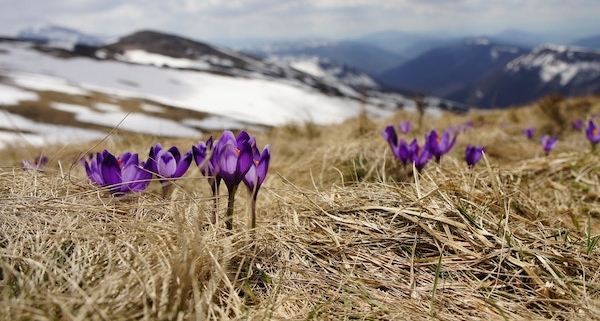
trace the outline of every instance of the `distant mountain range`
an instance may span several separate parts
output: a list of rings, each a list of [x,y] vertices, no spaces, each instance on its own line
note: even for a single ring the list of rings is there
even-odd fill
[[[595,35],[597,36],[588,37],[581,39],[575,41],[571,43],[572,45],[577,46],[584,47],[584,48],[600,50],[600,35]]]
[[[558,94],[569,96],[600,94],[600,52],[580,47],[551,45],[542,45],[530,50],[526,48],[504,44],[485,38],[474,38],[432,50],[398,67],[385,72],[375,78],[379,81],[393,87],[413,90],[482,108],[494,108],[525,104],[550,94]]]
[[[465,102],[471,105],[489,108],[523,104],[533,101],[550,94],[560,94],[566,96],[574,96],[600,93],[600,51],[593,51],[575,47],[551,45],[543,45],[508,62],[501,68],[483,77],[469,87],[446,96],[447,98]]]
[[[46,23],[41,23],[36,25],[25,28],[18,32],[17,37],[19,39],[50,43],[55,47],[62,47],[68,49],[72,48],[76,45],[83,45],[98,46],[110,41],[110,38],[94,36],[83,33],[73,29]]]
[[[267,58],[277,56],[287,56],[306,57],[314,56],[328,59],[330,61],[349,66],[357,69],[370,75],[378,74],[407,60],[403,55],[385,50],[373,45],[356,41],[326,42],[328,41],[306,41],[308,42],[284,43],[279,43],[240,48],[243,52]]]
[[[550,93],[572,95],[600,93],[594,83],[600,80],[595,69],[599,59],[593,49],[600,48],[600,36],[581,39],[568,44],[579,48],[548,46],[539,44],[553,38],[516,30],[507,30],[490,37],[474,37],[455,39],[446,37],[388,31],[364,36],[356,39],[336,42],[319,40],[256,45],[233,50],[171,35],[148,31],[135,33],[108,44],[100,38],[88,37],[76,31],[58,27],[47,26],[43,28],[30,28],[20,33],[18,37],[56,43],[65,42],[78,43],[73,50],[79,54],[92,54],[103,59],[127,61],[140,51],[196,61],[194,65],[178,65],[174,60],[169,67],[200,69],[234,75],[257,73],[280,79],[291,79],[330,94],[344,96],[347,88],[352,88],[356,94],[368,90],[390,91],[405,94],[418,93],[435,96],[481,108],[502,107],[528,102]],[[554,70],[562,80],[547,80],[548,70]],[[535,64],[531,66],[524,65],[529,61]]]
[[[397,67],[391,69],[377,76],[377,80],[392,87],[424,92],[436,96],[445,97],[452,93],[466,88],[488,74],[502,67],[508,62],[526,52],[523,48],[493,42],[486,38],[470,38],[458,42],[454,44],[431,50]]]
[[[293,62],[285,59],[269,60],[221,47],[207,44],[178,36],[154,31],[140,31],[124,37],[113,43],[97,47],[96,55],[106,59],[112,59],[129,62],[153,64],[152,55],[174,58],[170,60],[161,59],[160,67],[198,70],[234,76],[252,78],[258,75],[269,78],[296,82],[316,89],[330,95],[360,97],[359,91],[365,89],[376,89],[379,85],[367,75],[357,70],[334,63],[326,63],[322,60],[317,62],[295,58]]]

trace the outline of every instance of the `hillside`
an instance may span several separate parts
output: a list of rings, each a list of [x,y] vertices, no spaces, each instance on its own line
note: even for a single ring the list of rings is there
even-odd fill
[[[447,98],[486,108],[504,107],[528,103],[550,94],[559,94],[570,97],[592,94],[600,92],[600,52],[577,47],[559,46],[549,44],[537,47],[529,53],[522,55],[482,78],[480,82],[447,96]]]
[[[594,35],[596,36],[592,36],[580,39],[572,42],[571,45],[583,47],[589,49],[596,50],[600,50],[600,35]]]
[[[407,60],[402,54],[390,52],[373,45],[353,40],[351,40],[336,42],[305,43],[279,44],[270,44],[267,46],[255,46],[244,49],[241,51],[266,57],[279,56],[293,56],[295,57],[308,56],[324,58],[342,65],[346,65],[359,70],[371,76],[376,75]]]
[[[446,97],[454,92],[462,90],[472,85],[488,74],[503,66],[524,52],[521,48],[493,42],[486,38],[474,38],[472,39],[464,39],[459,42],[433,49],[407,62],[380,74],[376,79],[385,84],[394,88],[404,88],[440,97]]]
[[[489,37],[456,38],[392,31],[379,32],[351,40],[331,41],[322,39],[271,43],[249,46],[238,51],[159,31],[143,30],[115,39],[96,37],[56,25],[42,24],[23,29],[15,38],[3,38],[4,42],[19,40],[34,43],[36,50],[62,58],[86,58],[152,66],[168,69],[186,70],[240,78],[267,80],[312,89],[329,96],[336,96],[361,102],[368,101],[389,107],[410,105],[412,96],[416,94],[430,95],[426,101],[435,102],[441,109],[501,108],[528,103],[550,94],[560,94],[571,97],[598,93],[597,82],[599,57],[594,50],[597,37],[590,37],[562,45],[539,45],[553,40],[549,35],[528,33],[517,29],[508,29]],[[135,81],[120,79],[131,87],[135,87]],[[545,79],[558,73],[561,80]],[[565,41],[555,38],[558,43]]]
[[[272,157],[269,173],[258,195],[257,230],[248,230],[245,216],[249,208],[244,187],[239,189],[236,201],[233,231],[209,221],[215,204],[207,180],[193,164],[166,199],[161,196],[161,184],[154,180],[146,192],[118,199],[91,184],[79,159],[85,155],[107,149],[114,153],[137,152],[145,160],[149,147],[158,142],[186,150],[209,136],[208,131],[197,138],[158,138],[152,135],[123,134],[114,139],[67,145],[17,146],[6,148],[0,166],[1,215],[0,284],[1,315],[10,320],[43,319],[127,320],[140,319],[298,320],[397,319],[426,320],[600,320],[599,183],[600,155],[592,150],[583,132],[570,129],[570,122],[579,118],[587,120],[600,112],[600,97],[582,97],[574,99],[541,101],[518,109],[426,116],[419,127],[419,113],[402,110],[382,120],[363,115],[329,127],[310,123],[275,126],[263,132],[250,131],[260,148],[269,143]],[[416,127],[402,138],[419,138],[432,129],[443,130],[463,125],[453,150],[438,163],[429,163],[420,174],[404,168],[394,159],[381,133],[385,126],[409,119]],[[462,160],[466,144],[485,145],[485,157],[470,170]],[[43,172],[22,171],[18,162],[41,155],[49,157]],[[559,144],[546,156],[537,141],[541,134],[558,134]],[[526,139],[521,131],[530,126],[537,130],[534,141]],[[226,190],[221,188],[220,215],[225,214]],[[209,132],[218,137],[220,130]]]
[[[413,99],[399,93],[382,91],[368,76],[353,69],[329,62],[306,59],[289,61],[269,61],[176,36],[147,31],[133,34],[109,45],[98,47],[75,46],[74,51],[38,43],[7,39],[0,41],[0,109],[5,110],[0,116],[0,146],[11,141],[23,141],[36,146],[57,141],[67,143],[77,139],[98,138],[118,127],[119,132],[154,134],[159,137],[194,137],[205,131],[221,128],[264,128],[294,122],[310,121],[319,124],[339,123],[364,111],[374,117],[385,117],[400,107],[411,111],[416,108]],[[462,107],[434,97],[424,97],[423,102],[431,113],[438,113],[442,110],[467,110]]]

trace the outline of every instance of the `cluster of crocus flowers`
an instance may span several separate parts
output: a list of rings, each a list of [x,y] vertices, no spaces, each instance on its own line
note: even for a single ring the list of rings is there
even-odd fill
[[[212,221],[216,224],[218,213],[218,203],[219,187],[222,180],[228,189],[228,205],[225,221],[227,229],[232,229],[235,195],[239,185],[243,182],[246,186],[251,199],[251,212],[249,222],[250,228],[254,228],[256,224],[256,201],[259,189],[266,177],[270,161],[270,149],[268,145],[260,152],[256,144],[256,139],[244,131],[240,132],[237,137],[230,131],[225,131],[218,140],[214,141],[211,136],[206,142],[199,142],[197,146],[192,147],[193,157],[202,174],[209,177],[209,182],[214,198],[214,213]]]
[[[539,142],[546,155],[547,155],[555,148],[558,141],[558,136],[542,135],[539,140]],[[536,130],[532,127],[529,127],[525,129],[524,128],[523,133],[525,137],[531,140],[535,135]]]
[[[425,135],[425,141],[423,145],[419,145],[418,141],[414,139],[409,143],[404,139],[399,139],[394,127],[390,125],[385,128],[381,133],[383,137],[388,143],[395,157],[405,166],[411,162],[420,173],[427,163],[434,157],[439,164],[442,156],[450,151],[453,147],[456,141],[456,136],[450,138],[450,132],[447,131],[440,135],[434,130]]]
[[[255,205],[259,189],[266,177],[270,160],[270,149],[268,145],[260,152],[256,145],[256,139],[244,131],[240,132],[237,137],[230,131],[224,131],[219,139],[214,141],[212,136],[205,142],[200,142],[187,151],[182,152],[175,146],[165,149],[159,142],[150,148],[147,161],[140,163],[138,154],[127,152],[120,156],[116,156],[106,150],[82,160],[89,179],[97,186],[108,189],[114,196],[121,196],[128,193],[137,193],[145,190],[155,175],[161,184],[164,197],[168,196],[173,181],[182,177],[194,161],[203,175],[207,177],[214,197],[215,202],[213,222],[217,224],[219,187],[221,182],[225,182],[228,192],[228,206],[225,221],[228,229],[232,229],[234,199],[238,187],[243,181],[252,200],[250,224],[251,228],[255,228]]]

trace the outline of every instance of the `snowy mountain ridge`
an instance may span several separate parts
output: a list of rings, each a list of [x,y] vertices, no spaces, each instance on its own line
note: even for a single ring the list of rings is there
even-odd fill
[[[542,82],[551,82],[557,78],[561,86],[567,86],[570,82],[578,83],[587,82],[596,79],[600,76],[600,51],[594,51],[576,47],[561,46],[548,44],[536,48],[528,54],[523,55],[512,61],[506,64],[505,68],[508,72],[517,73],[522,69],[531,70],[539,70],[539,77]]]
[[[319,62],[319,68],[328,72],[329,77],[321,77],[300,68],[295,68],[290,65],[291,61],[278,59],[263,59],[225,48],[220,47],[154,31],[140,31],[122,38],[118,41],[98,48],[95,54],[95,58],[121,61],[136,64],[153,65],[157,67],[161,67],[192,70],[222,74],[234,77],[260,78],[286,82],[300,86],[314,88],[328,95],[347,96],[358,100],[361,95],[359,91],[365,88],[376,88],[376,83],[367,76],[350,68],[323,61]]]
[[[17,33],[16,38],[24,40],[30,40],[42,42],[46,42],[48,46],[70,50],[77,44],[95,46],[100,46],[110,41],[109,39],[86,34],[73,29],[51,24],[46,22],[24,28]]]
[[[365,73],[356,70],[352,67],[333,62],[329,59],[313,55],[307,55],[299,56],[287,55],[279,56],[275,55],[267,57],[266,61],[281,65],[286,65],[292,68],[328,82],[332,82],[339,81],[354,88],[358,88],[379,89],[380,87],[378,83]]]
[[[510,72],[516,73],[523,69],[531,70],[535,69],[539,69],[539,77],[544,82],[550,82],[558,78],[560,85],[565,86],[572,82],[585,82],[590,81],[600,76],[600,51],[595,51],[582,48],[560,45],[547,44],[535,48],[529,54],[523,55],[513,60],[506,64],[505,69]]]
[[[559,94],[565,96],[580,96],[600,93],[600,51],[573,46],[549,44],[543,44],[505,63],[503,67],[487,75],[471,86],[461,91],[448,96],[449,99],[466,102],[468,104],[485,108],[497,108],[530,103],[550,94]]]

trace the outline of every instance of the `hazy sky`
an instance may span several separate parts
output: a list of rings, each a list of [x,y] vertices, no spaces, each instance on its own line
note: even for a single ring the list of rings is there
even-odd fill
[[[458,35],[468,34],[475,35],[492,34],[507,28],[514,28],[536,33],[571,35],[576,38],[600,33],[600,1],[595,0],[263,0],[31,0],[0,0],[0,34],[11,35],[26,26],[42,22],[47,22],[73,28],[90,34],[120,36],[142,29],[153,29],[177,34],[200,40],[224,43],[230,40],[247,38],[282,39],[313,38],[319,37],[335,39],[355,38],[375,31],[394,30],[413,32],[442,32]]]

